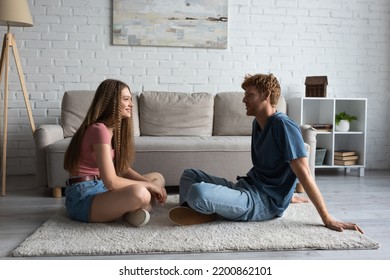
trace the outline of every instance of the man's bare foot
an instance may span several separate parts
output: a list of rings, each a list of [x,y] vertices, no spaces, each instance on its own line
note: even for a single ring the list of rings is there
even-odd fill
[[[291,200],[291,203],[305,203],[309,202],[308,198],[300,196],[294,195]]]

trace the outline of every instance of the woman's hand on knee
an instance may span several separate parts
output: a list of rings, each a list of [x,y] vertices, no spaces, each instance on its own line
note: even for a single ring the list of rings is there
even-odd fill
[[[158,203],[162,204],[166,204],[165,203],[167,199],[167,193],[165,188],[152,183],[150,183],[147,188],[151,194],[151,195],[155,197],[158,202]]]

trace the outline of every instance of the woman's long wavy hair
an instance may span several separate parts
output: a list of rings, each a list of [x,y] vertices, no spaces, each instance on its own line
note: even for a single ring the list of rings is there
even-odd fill
[[[80,157],[82,139],[87,128],[94,123],[103,123],[108,127],[113,128],[113,134],[112,145],[115,150],[114,159],[114,165],[117,173],[123,171],[132,166],[134,159],[134,147],[133,118],[122,118],[120,110],[121,102],[121,93],[124,88],[130,89],[128,85],[118,80],[107,79],[98,86],[91,105],[83,122],[74,135],[66,151],[64,161],[64,168],[71,174],[76,174],[80,163]]]

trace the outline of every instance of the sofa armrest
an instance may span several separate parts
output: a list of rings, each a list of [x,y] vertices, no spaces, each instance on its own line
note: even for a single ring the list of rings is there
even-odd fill
[[[45,148],[49,145],[60,140],[64,139],[62,126],[54,124],[47,124],[45,125],[41,125],[35,130],[34,134],[34,138],[36,154],[36,170],[37,186],[47,186],[48,182],[47,181],[47,174],[46,155]]]
[[[314,179],[315,177],[315,166],[316,146],[317,141],[316,138],[316,134],[317,134],[315,129],[309,125],[301,125],[300,127],[303,139],[306,144],[308,144],[310,148],[309,155],[308,160],[309,158],[309,163],[310,171]]]

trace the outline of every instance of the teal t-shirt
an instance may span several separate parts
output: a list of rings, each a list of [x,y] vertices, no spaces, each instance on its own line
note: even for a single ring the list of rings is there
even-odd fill
[[[298,158],[307,157],[307,153],[299,126],[285,114],[280,112],[277,112],[269,118],[263,130],[261,128],[256,120],[253,121],[251,154],[253,166],[251,170],[246,175],[251,178],[258,191],[267,194],[274,208],[276,215],[282,216],[284,210],[288,207],[294,192],[297,179],[290,166],[290,161]]]

